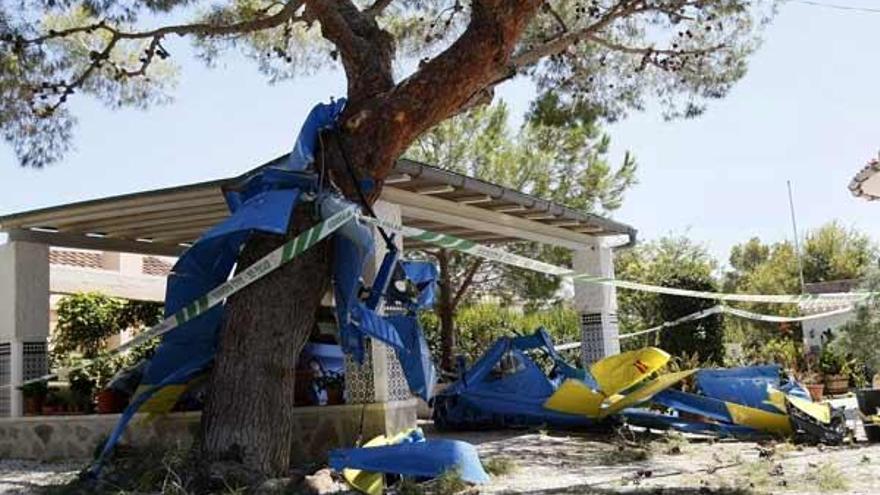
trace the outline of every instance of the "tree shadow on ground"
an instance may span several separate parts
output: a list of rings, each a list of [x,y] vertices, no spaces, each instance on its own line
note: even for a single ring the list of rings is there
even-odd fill
[[[753,495],[759,492],[739,488],[682,487],[649,487],[641,488],[635,487],[615,489],[601,488],[585,484],[543,490],[527,491],[516,491],[516,495],[634,495]]]

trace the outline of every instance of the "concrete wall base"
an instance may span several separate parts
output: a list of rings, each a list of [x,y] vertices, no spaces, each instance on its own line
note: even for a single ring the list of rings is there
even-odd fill
[[[325,461],[330,449],[354,446],[360,438],[362,442],[381,434],[393,434],[416,426],[417,401],[411,400],[382,403],[296,408],[295,441],[291,461],[295,465]],[[102,444],[118,421],[120,415],[41,416],[10,418],[0,418],[0,459],[27,459],[49,461],[91,459],[98,446]],[[189,447],[198,433],[201,412],[187,412],[152,416],[140,413],[132,420],[122,440],[123,444],[134,446],[157,445]]]

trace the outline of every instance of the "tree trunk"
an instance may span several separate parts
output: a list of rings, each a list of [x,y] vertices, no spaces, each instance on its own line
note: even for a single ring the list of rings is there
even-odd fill
[[[249,468],[269,476],[283,475],[288,471],[293,441],[293,415],[295,371],[299,354],[314,327],[317,309],[323,296],[329,288],[329,248],[326,241],[316,245],[288,264],[280,268],[229,299],[202,419],[201,449],[207,460],[226,460],[240,462]],[[250,238],[238,260],[239,272],[284,242],[280,236],[256,234]],[[289,239],[310,226],[309,204],[304,204],[295,210]]]
[[[441,347],[441,369],[451,372],[455,370],[454,356],[456,343],[456,339],[454,323],[454,312],[451,279],[449,271],[449,251],[445,249],[441,249],[436,252],[436,257],[438,261],[440,274],[438,312],[440,323]]]
[[[351,0],[310,0],[303,15],[320,21],[322,35],[338,49],[348,80],[348,103],[341,119],[343,138],[327,148],[326,164],[331,178],[347,197],[355,199],[351,168],[358,179],[371,177],[377,185],[365,198],[370,202],[379,197],[382,182],[402,153],[422,132],[457,113],[483,95],[487,87],[512,74],[508,61],[517,41],[543,1],[474,0],[469,25],[455,43],[420,67],[413,75],[396,84],[393,77],[394,39],[369,14],[360,11]],[[233,459],[269,475],[283,474],[288,468],[292,442],[293,402],[296,359],[314,324],[316,310],[329,285],[329,250],[324,242],[229,300],[211,380],[211,387],[202,422],[202,450],[208,459]],[[281,242],[261,236],[249,241],[239,258],[239,269],[249,265]],[[308,226],[301,211],[295,218],[294,234]],[[451,287],[446,286],[450,324],[454,305]],[[450,333],[449,362],[455,334]]]

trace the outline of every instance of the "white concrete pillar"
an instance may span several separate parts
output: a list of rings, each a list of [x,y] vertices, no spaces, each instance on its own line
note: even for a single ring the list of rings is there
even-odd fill
[[[403,379],[402,370],[393,349],[378,341],[370,340],[368,347],[368,355],[362,367],[354,363],[348,365],[346,386],[349,391],[349,397],[355,402],[368,402],[383,403],[408,398],[409,392]],[[364,273],[365,285],[370,286],[377,274],[387,250],[386,242],[379,233],[375,230],[375,249],[373,258],[367,262]],[[378,218],[397,223],[402,221],[401,209],[398,205],[379,200],[372,206]],[[400,235],[393,240],[398,249],[402,251],[403,239]],[[384,304],[381,304],[378,310],[380,314],[384,312]]]
[[[0,367],[8,366],[8,371],[0,370],[0,374],[8,376],[8,383],[1,383],[0,394],[5,396],[0,404],[6,410],[0,412],[13,416],[22,415],[22,397],[17,388],[23,380],[34,378],[46,373],[46,348],[49,331],[49,267],[48,246],[34,243],[14,241],[0,246],[0,345],[5,354],[8,350],[8,363],[0,363]]]
[[[375,402],[383,403],[394,400],[396,394],[392,387],[392,375],[394,371],[394,366],[400,367],[393,349],[378,341],[371,341],[371,358],[375,398]],[[375,234],[375,249],[372,263],[368,263],[364,278],[371,284],[379,269],[388,250],[385,240],[376,229]],[[378,218],[396,223],[402,223],[402,214],[400,206],[379,200],[372,207]],[[393,242],[402,254],[403,238],[398,235]],[[384,314],[384,299],[377,310]]]
[[[604,357],[620,353],[617,313],[616,288],[610,286],[576,282],[574,286],[575,296],[575,308],[579,313],[581,328],[581,355],[582,365],[586,367]],[[601,238],[597,238],[594,244],[586,246],[573,252],[573,267],[575,272],[610,278],[614,278],[613,253],[611,247],[605,244]]]
[[[143,255],[138,254],[104,251],[102,254],[101,265],[105,270],[116,271],[125,274],[142,275],[143,263]]]

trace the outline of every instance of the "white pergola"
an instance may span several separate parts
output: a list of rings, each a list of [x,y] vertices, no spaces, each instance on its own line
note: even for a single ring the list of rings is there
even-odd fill
[[[206,230],[229,215],[222,192],[248,178],[252,172],[233,178],[92,200],[0,216],[0,231],[8,233],[8,242],[0,247],[0,385],[15,384],[44,373],[46,345],[49,328],[49,246],[168,256],[177,256]],[[380,216],[416,227],[485,243],[499,244],[520,241],[534,241],[572,249],[575,269],[600,276],[613,276],[613,248],[634,244],[637,231],[628,225],[579,211],[494,184],[408,160],[400,160],[387,180],[376,209]],[[615,289],[601,285],[575,284],[575,305],[581,314],[583,333],[582,357],[587,363],[618,351]],[[21,397],[14,387],[0,388],[0,416],[21,414]],[[388,376],[381,359],[373,363],[375,381]],[[388,401],[387,385],[376,384],[376,402]],[[421,243],[404,240],[405,250],[426,247]],[[286,155],[262,166],[267,167],[287,159]]]
[[[858,172],[850,182],[849,189],[854,196],[871,201],[880,200],[880,160],[876,159],[872,159]]]

